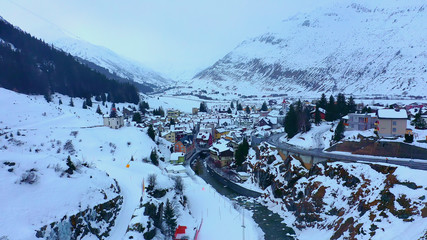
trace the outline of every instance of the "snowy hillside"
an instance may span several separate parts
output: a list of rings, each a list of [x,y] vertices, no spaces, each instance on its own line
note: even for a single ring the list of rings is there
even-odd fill
[[[148,137],[145,130],[132,125],[117,129],[112,129],[102,126],[102,116],[96,113],[98,103],[103,113],[107,113],[112,105],[105,106],[95,101],[92,108],[82,109],[83,99],[73,98],[74,107],[69,106],[70,98],[64,95],[54,94],[51,102],[47,103],[43,96],[29,96],[0,88],[0,102],[5,103],[3,108],[6,113],[0,116],[0,183],[0,239],[36,239],[36,236],[53,239],[69,239],[70,234],[75,239],[144,239],[143,234],[156,229],[145,214],[145,206],[149,203],[160,205],[169,200],[176,207],[177,223],[188,227],[188,236],[194,236],[194,228],[199,226],[203,218],[203,226],[199,235],[201,239],[238,239],[241,235],[242,210],[234,207],[232,202],[218,193],[201,179],[193,174],[183,179],[185,189],[179,193],[174,189],[174,179],[163,170],[168,163],[161,161],[158,167],[146,161],[155,148],[160,158],[170,159],[170,143],[163,139],[157,144]],[[258,240],[263,238],[263,233],[251,217],[251,213],[245,210],[246,239]],[[142,193],[143,180],[148,189],[148,174],[155,174],[158,181],[154,190],[165,191],[166,195],[160,197],[151,192]],[[161,232],[157,229],[156,239],[165,239]],[[117,103],[116,108],[121,109],[129,104]],[[72,165],[67,161],[68,155],[76,169],[71,171]],[[218,232],[219,224],[224,224],[222,231]]]
[[[158,86],[166,86],[172,82],[172,80],[168,79],[136,62],[120,56],[108,49],[103,47],[94,45],[85,41],[72,38],[61,38],[52,42],[53,45],[73,55],[93,63],[106,69],[120,77],[132,80],[138,83],[146,83]]]
[[[357,95],[378,94],[416,96],[427,96],[427,6],[425,1],[411,1],[395,0],[382,3],[378,2],[357,3],[345,0],[325,8],[318,9],[308,14],[299,14],[282,22],[263,35],[245,41],[224,57],[210,67],[199,73],[189,83],[197,87],[207,86],[213,89],[221,88],[242,93],[276,92],[308,96],[313,94],[342,92]]]

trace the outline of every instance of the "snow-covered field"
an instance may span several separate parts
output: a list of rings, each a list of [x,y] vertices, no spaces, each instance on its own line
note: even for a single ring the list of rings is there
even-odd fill
[[[163,170],[166,164],[160,161],[160,167],[141,161],[148,158],[152,149],[157,149],[160,157],[169,158],[168,144],[162,140],[159,147],[148,136],[145,129],[140,129],[132,126],[114,130],[102,126],[102,117],[94,112],[99,104],[95,102],[92,108],[82,109],[82,100],[73,98],[75,107],[68,106],[69,97],[60,95],[53,96],[53,102],[49,103],[41,96],[27,96],[0,88],[0,98],[5,114],[0,115],[0,191],[0,238],[5,235],[10,239],[35,239],[35,231],[47,224],[59,220],[65,215],[75,214],[87,208],[104,202],[118,195],[114,180],[118,182],[123,198],[122,208],[108,239],[121,239],[125,234],[134,212],[139,206],[142,193],[142,182],[150,174],[157,174],[159,187],[172,187],[173,181]],[[184,193],[188,198],[189,213],[179,212],[178,224],[187,226],[190,234],[194,233],[193,228],[198,226],[203,218],[203,225],[200,234],[201,239],[237,239],[242,237],[241,223],[242,219],[240,210],[236,210],[231,202],[217,193],[198,177],[184,179],[185,187]],[[245,213],[246,239],[263,239],[262,232],[252,219]],[[64,172],[67,168],[66,159],[69,155],[78,170],[69,176]],[[111,106],[110,102],[106,108],[100,104],[104,114]],[[130,168],[125,168],[132,157],[136,160],[130,163]],[[120,109],[129,104],[115,104]],[[30,180],[22,181],[30,173]],[[64,104],[57,104],[60,98]],[[36,177],[32,184],[25,182],[29,182]]]

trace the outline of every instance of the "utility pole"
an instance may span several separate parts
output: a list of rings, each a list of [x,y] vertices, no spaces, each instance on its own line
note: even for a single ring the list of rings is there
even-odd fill
[[[242,216],[242,228],[243,236],[243,240],[245,240],[245,231],[244,216],[244,208],[242,208],[243,215]]]

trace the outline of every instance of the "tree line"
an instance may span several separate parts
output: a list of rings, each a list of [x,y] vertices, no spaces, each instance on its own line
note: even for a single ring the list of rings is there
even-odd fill
[[[313,120],[316,125],[319,125],[321,121],[321,114],[320,109],[324,109],[325,120],[331,122],[340,119],[347,114],[356,112],[356,105],[353,97],[351,95],[347,100],[344,94],[339,93],[336,100],[334,96],[332,95],[327,99],[325,94],[322,94],[320,99],[316,101],[316,105],[314,111],[314,120],[312,117],[309,107],[302,104],[301,100],[298,100],[297,102],[290,105],[289,110],[285,117],[285,131],[288,135],[288,138],[291,138],[297,134],[301,132],[308,132],[311,128],[311,120]],[[338,139],[342,136],[342,132],[344,128],[340,125],[344,124],[341,122],[339,127],[340,133],[333,139]],[[370,112],[370,109],[366,108],[368,109],[364,109],[365,112]]]

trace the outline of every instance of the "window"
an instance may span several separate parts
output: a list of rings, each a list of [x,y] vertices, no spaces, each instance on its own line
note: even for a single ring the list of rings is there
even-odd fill
[[[396,132],[398,130],[395,128],[393,128],[393,132]]]
[[[397,124],[397,122],[395,121],[393,121],[393,126],[396,126]]]

